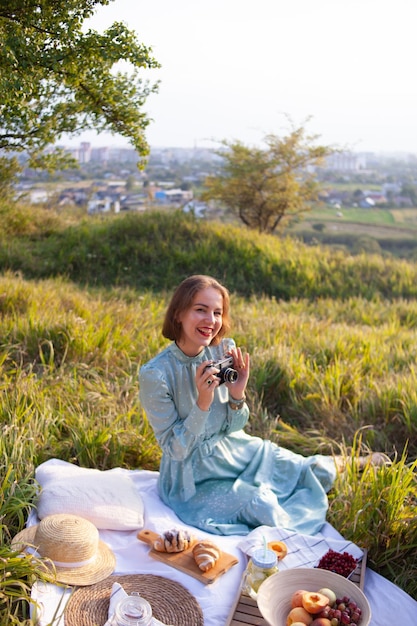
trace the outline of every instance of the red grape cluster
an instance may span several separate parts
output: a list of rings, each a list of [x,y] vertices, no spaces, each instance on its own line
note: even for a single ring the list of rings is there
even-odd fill
[[[352,600],[346,596],[337,600],[334,606],[327,611],[327,616],[330,621],[332,626],[358,626],[361,620],[362,614],[360,607]]]
[[[357,560],[352,555],[347,552],[340,553],[330,549],[323,555],[318,563],[317,567],[323,569],[328,570],[343,576],[347,577],[353,572],[357,565]]]

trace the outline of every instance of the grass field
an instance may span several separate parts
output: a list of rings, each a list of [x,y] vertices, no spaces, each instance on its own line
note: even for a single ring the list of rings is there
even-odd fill
[[[415,235],[417,230],[417,209],[384,209],[374,208],[364,209],[352,207],[336,209],[332,207],[325,206],[321,207],[316,207],[310,212],[306,213],[300,223],[300,227],[305,222],[312,223],[320,221],[344,224],[363,224],[371,226],[384,227],[400,228],[405,233],[411,230],[410,234]]]
[[[34,564],[20,561],[9,549],[10,537],[24,526],[26,515],[35,500],[34,467],[54,456],[88,467],[158,468],[160,451],[138,398],[138,368],[165,345],[160,331],[163,314],[173,287],[188,274],[203,272],[215,275],[229,287],[232,295],[233,334],[238,344],[251,353],[253,366],[248,391],[251,418],[247,430],[301,453],[344,453],[351,462],[329,495],[329,521],[347,538],[368,549],[369,565],[417,598],[417,333],[417,265],[404,260],[371,255],[354,256],[319,246],[309,247],[293,239],[259,235],[242,228],[198,220],[176,212],[101,217],[79,222],[62,215],[25,208],[2,208],[0,247],[0,417],[2,432],[0,443],[0,473],[3,478],[0,499],[1,556],[8,582],[0,599],[0,623],[30,625],[22,617],[30,581],[39,571]],[[357,454],[380,449],[388,454],[392,463],[376,472],[371,466],[359,475],[352,460]]]
[[[413,259],[417,257],[417,209],[376,209],[344,208],[338,209],[325,206],[320,206],[307,213],[287,231],[293,236],[298,237],[306,243],[312,243],[316,242],[340,248],[352,253],[373,252],[395,256],[399,258]]]

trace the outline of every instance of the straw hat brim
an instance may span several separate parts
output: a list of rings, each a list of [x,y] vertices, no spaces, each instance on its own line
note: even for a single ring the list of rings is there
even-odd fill
[[[54,569],[56,573],[56,581],[64,584],[80,586],[85,586],[97,583],[107,578],[114,571],[116,564],[116,557],[110,548],[103,541],[99,540],[97,553],[95,558],[92,562],[82,566],[74,567],[51,566],[51,561],[46,557],[39,556],[38,558],[45,559],[45,563],[51,570]],[[33,525],[19,532],[13,539],[11,545],[13,549],[19,549],[25,551],[30,546],[36,551],[35,536],[38,525]]]

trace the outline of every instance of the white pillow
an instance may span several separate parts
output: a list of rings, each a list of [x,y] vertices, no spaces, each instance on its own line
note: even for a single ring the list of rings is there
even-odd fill
[[[127,471],[120,468],[104,471],[86,468],[81,468],[70,463],[56,459],[52,459],[38,466],[35,473],[36,479],[42,488],[37,503],[37,513],[40,520],[51,514],[65,513],[77,515],[89,520],[99,529],[122,530],[131,530],[143,528],[144,522],[144,508],[143,501]]]

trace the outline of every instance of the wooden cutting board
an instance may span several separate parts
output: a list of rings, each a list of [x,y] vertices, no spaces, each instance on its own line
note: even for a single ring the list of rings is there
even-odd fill
[[[149,554],[154,558],[175,568],[199,580],[205,584],[211,584],[231,568],[238,563],[238,558],[221,550],[221,555],[214,567],[206,572],[200,570],[194,559],[192,552],[193,544],[187,550],[177,553],[171,553],[159,552],[152,547]],[[152,546],[159,535],[152,531],[143,529],[136,535],[139,539]]]

